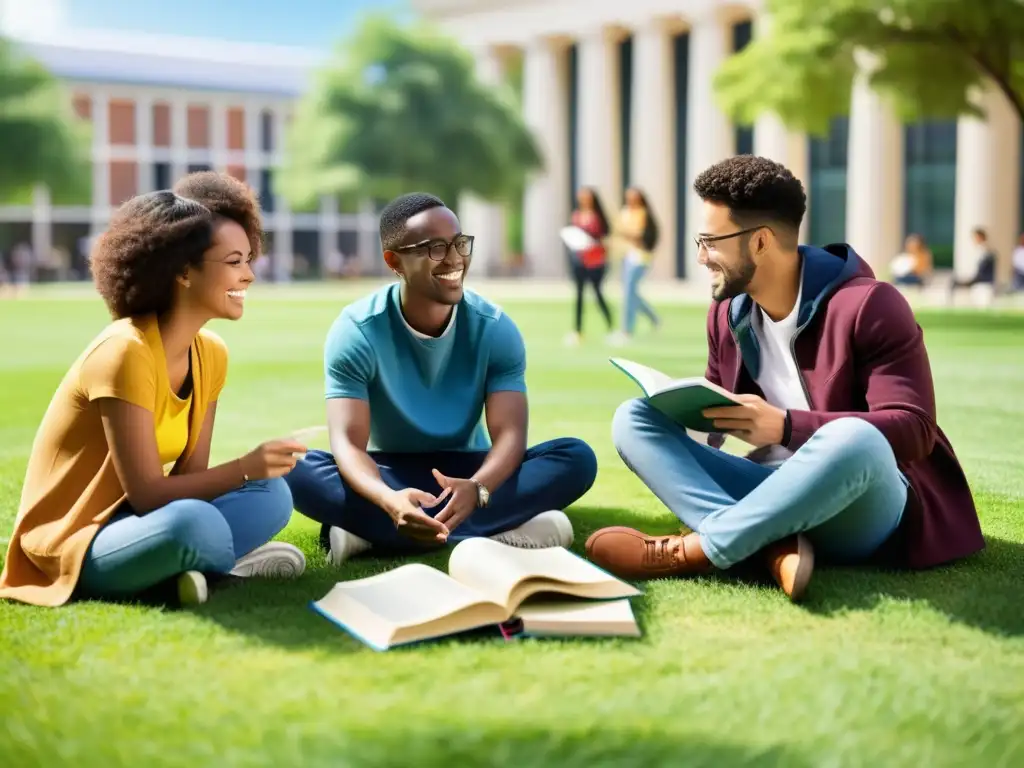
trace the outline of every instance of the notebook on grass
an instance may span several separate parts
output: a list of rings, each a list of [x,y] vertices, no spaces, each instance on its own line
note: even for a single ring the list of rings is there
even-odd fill
[[[323,598],[312,603],[312,608],[366,644],[378,650],[455,634],[491,625],[498,626],[516,617],[542,635],[593,635],[638,634],[635,621],[624,620],[623,608],[586,613],[578,602],[538,602],[536,609],[522,606],[529,598],[539,595],[558,595],[564,598],[584,598],[590,601],[613,601],[643,594],[637,589],[563,548],[519,549],[485,538],[473,538],[457,543],[449,557],[448,574],[425,564],[411,563],[371,577],[337,583]]]
[[[633,361],[620,358],[611,358],[610,362],[622,371],[640,387],[649,403],[677,423],[693,431],[710,433],[717,431],[710,420],[703,416],[702,412],[705,408],[740,405],[739,401],[734,394],[702,377],[675,379],[657,370]]]

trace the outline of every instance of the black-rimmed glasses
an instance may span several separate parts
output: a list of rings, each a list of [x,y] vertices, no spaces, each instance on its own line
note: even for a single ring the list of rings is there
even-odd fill
[[[402,253],[421,251],[425,251],[430,259],[436,262],[442,262],[446,257],[450,248],[454,246],[457,253],[465,259],[472,255],[475,237],[471,235],[459,235],[451,241],[437,240],[424,242],[398,247],[392,250]]]
[[[702,247],[707,250],[711,250],[708,244],[737,237],[741,235],[750,233],[762,228],[767,228],[771,231],[767,225],[758,225],[753,227],[747,228],[736,232],[718,236],[708,235],[698,235],[693,238],[698,250]]]

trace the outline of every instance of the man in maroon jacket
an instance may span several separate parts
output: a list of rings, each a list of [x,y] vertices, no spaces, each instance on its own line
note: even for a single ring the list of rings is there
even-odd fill
[[[705,446],[644,400],[630,400],[616,410],[612,428],[615,445],[624,462],[690,530],[686,535],[652,536],[621,526],[595,531],[585,546],[591,560],[625,578],[681,576],[728,568],[754,555],[764,557],[777,582],[793,601],[801,597],[812,574],[815,552],[821,561],[850,564],[882,559],[915,568],[934,566],[981,550],[984,543],[971,491],[949,441],[936,423],[933,383],[921,329],[905,299],[892,285],[876,280],[870,268],[848,245],[798,246],[798,233],[807,204],[801,184],[785,167],[761,157],[737,156],[706,169],[693,184],[703,202],[703,227],[697,239],[700,262],[711,272],[713,301],[707,318],[708,360],[706,378],[738,394],[743,405],[706,410],[716,429]],[[726,433],[754,446],[745,459],[719,450]]]

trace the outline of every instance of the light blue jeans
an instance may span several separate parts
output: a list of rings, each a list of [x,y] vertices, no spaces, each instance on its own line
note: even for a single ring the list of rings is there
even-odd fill
[[[96,535],[87,552],[76,593],[83,598],[116,598],[133,596],[189,569],[209,573],[227,573],[234,567],[237,559],[269,541],[287,525],[292,511],[292,495],[283,478],[253,481],[210,502],[194,499],[179,500],[139,516],[126,503]]]
[[[659,323],[659,319],[653,308],[639,293],[640,282],[649,267],[630,252],[624,260],[622,277],[624,289],[623,330],[627,334],[632,334],[635,328],[636,317],[638,312],[646,315],[656,327]]]
[[[907,499],[907,481],[898,469],[892,449],[882,433],[862,418],[841,418],[824,425],[782,465],[774,469],[696,442],[681,428],[642,399],[624,402],[613,415],[613,441],[624,462],[687,527],[699,534],[702,548],[714,566],[724,569],[741,562],[773,542],[803,531],[814,546],[816,559],[839,564],[850,564],[867,560],[898,527]]]

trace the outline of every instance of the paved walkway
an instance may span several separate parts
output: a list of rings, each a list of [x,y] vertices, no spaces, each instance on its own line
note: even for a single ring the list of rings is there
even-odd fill
[[[517,278],[471,279],[468,285],[478,292],[497,301],[521,300],[567,302],[574,298],[575,287],[567,280]],[[346,298],[367,293],[389,281],[383,278],[336,281],[301,282],[286,284],[257,283],[253,290],[263,299],[313,299],[337,296]],[[976,292],[960,291],[953,305],[948,302],[945,279],[923,290],[912,288],[901,289],[912,306],[934,308],[991,308],[1024,312],[1024,292],[990,299]],[[672,305],[708,306],[710,298],[706,285],[674,280],[649,279],[642,284],[643,295],[654,303]],[[61,298],[73,300],[96,300],[96,293],[90,281],[72,283],[31,285],[26,298]],[[604,287],[606,295],[613,299],[620,298],[622,289],[617,280],[607,280]],[[7,297],[0,292],[0,300]]]

